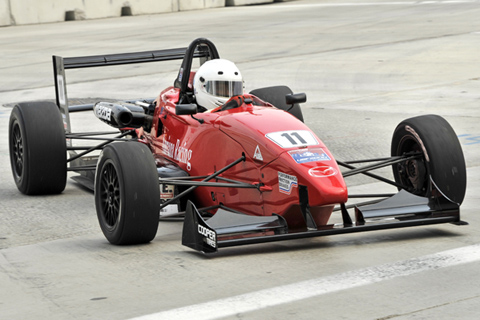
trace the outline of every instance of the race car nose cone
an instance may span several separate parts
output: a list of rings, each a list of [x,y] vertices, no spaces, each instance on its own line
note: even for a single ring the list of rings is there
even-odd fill
[[[332,176],[337,174],[337,171],[333,168],[329,166],[318,166],[313,168],[312,168],[308,171],[311,176],[318,177],[327,177]]]

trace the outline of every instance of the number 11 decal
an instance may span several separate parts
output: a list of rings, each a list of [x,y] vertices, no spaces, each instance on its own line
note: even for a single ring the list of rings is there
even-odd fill
[[[292,133],[285,132],[287,133],[283,133],[281,136],[285,137],[291,144],[296,145],[298,144],[297,141],[301,142],[299,143],[303,145],[304,145],[307,143],[301,136],[298,132],[290,132]],[[294,139],[295,138],[297,139]]]
[[[314,135],[309,131],[303,130],[295,130],[291,131],[274,132],[266,134],[266,137],[274,142],[282,148],[286,148],[304,146],[317,145],[318,142]]]

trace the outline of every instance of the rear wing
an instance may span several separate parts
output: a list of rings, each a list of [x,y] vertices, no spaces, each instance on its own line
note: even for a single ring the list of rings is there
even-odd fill
[[[175,86],[181,88],[181,93],[185,93],[188,85],[188,76],[183,77],[184,73],[189,75],[193,58],[201,58],[201,64],[210,59],[215,59],[219,58],[218,52],[212,42],[203,38],[198,38],[191,43],[189,47],[172,49],[128,53],[101,55],[89,56],[69,57],[53,56],[54,81],[55,85],[56,101],[62,115],[64,126],[66,133],[71,133],[68,98],[66,87],[66,79],[65,70],[72,69],[109,66],[140,63],[175,60],[183,60],[179,73],[175,82]]]

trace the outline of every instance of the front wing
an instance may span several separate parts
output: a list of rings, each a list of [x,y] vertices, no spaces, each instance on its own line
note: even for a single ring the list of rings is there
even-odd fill
[[[460,213],[458,205],[447,201],[443,198],[434,200],[414,195],[403,190],[391,197],[375,204],[355,207],[355,222],[353,222],[345,206],[341,205],[343,224],[322,226],[313,230],[307,227],[309,221],[300,214],[299,219],[305,219],[305,231],[297,232],[289,232],[288,227],[284,219],[279,215],[265,216],[251,216],[221,207],[213,217],[206,219],[202,216],[202,210],[197,209],[193,203],[189,201],[186,210],[182,238],[182,244],[195,250],[207,253],[216,252],[219,248],[261,243],[314,237],[377,230],[446,223],[452,223],[460,225],[467,223],[460,220]]]

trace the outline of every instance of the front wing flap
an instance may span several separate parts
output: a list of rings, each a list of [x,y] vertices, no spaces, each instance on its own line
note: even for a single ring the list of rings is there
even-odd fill
[[[287,226],[285,220],[281,217],[277,215],[269,216],[252,216],[227,210],[222,208],[218,209],[214,216],[205,221],[200,212],[191,201],[188,201],[185,215],[185,219],[183,227],[182,244],[198,251],[206,253],[216,252],[218,247],[222,242],[218,240],[219,237],[223,238],[243,236],[252,234],[256,235],[269,232],[273,234],[287,233]]]
[[[235,246],[314,237],[368,231],[445,223],[453,223],[459,225],[468,224],[460,220],[460,212],[458,204],[453,203],[443,198],[434,200],[414,195],[405,191],[401,191],[394,196],[373,205],[355,207],[355,220],[354,224],[344,206],[342,210],[343,224],[321,226],[313,230],[309,229],[298,232],[289,232],[288,227],[284,219],[279,215],[265,216],[252,216],[223,209],[219,209],[211,219],[204,219],[199,211],[192,202],[188,201],[183,229],[182,244],[195,250],[207,253],[217,252],[218,248]],[[306,219],[300,215],[299,219]]]

